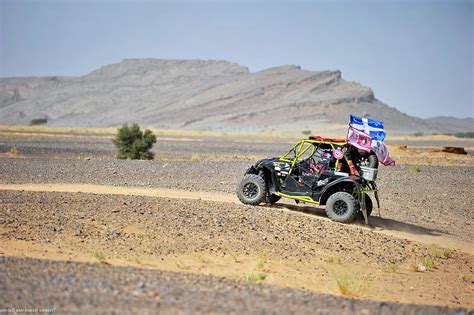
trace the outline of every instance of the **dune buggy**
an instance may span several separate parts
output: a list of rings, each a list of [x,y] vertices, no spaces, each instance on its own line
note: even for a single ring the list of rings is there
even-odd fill
[[[346,140],[315,137],[310,137],[299,142],[281,157],[261,160],[249,167],[237,185],[236,192],[238,197],[243,204],[257,205],[261,203],[273,204],[283,197],[293,199],[297,202],[303,202],[318,205],[325,205],[326,213],[330,219],[340,222],[350,222],[359,217],[364,218],[366,223],[373,207],[372,201],[368,194],[373,192],[379,208],[380,206],[376,184],[377,168],[378,162],[373,154],[364,155],[350,147]]]

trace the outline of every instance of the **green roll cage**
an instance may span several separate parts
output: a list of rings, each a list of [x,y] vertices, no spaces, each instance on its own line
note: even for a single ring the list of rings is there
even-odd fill
[[[296,163],[302,160],[302,156],[311,148],[311,152],[310,156],[313,156],[316,151],[319,147],[320,144],[325,144],[330,145],[332,150],[334,150],[343,146],[347,143],[345,142],[338,142],[322,141],[306,139],[300,141],[291,149],[278,159],[291,164],[291,168],[290,166],[289,174],[291,174],[293,170]],[[336,160],[335,168],[337,169],[340,160]],[[291,153],[295,153],[293,158],[287,158]],[[348,163],[348,158],[344,154],[344,158]]]

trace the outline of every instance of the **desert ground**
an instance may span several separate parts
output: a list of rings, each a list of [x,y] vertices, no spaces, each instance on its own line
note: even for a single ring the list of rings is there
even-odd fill
[[[61,312],[111,313],[116,312],[192,314],[199,313],[328,314],[332,313],[353,314],[466,314],[474,311],[474,211],[473,177],[474,165],[474,140],[442,136],[388,138],[391,154],[397,161],[397,167],[380,167],[378,182],[381,193],[381,209],[374,211],[368,226],[363,222],[342,224],[330,221],[322,208],[282,200],[273,206],[248,206],[240,203],[234,193],[235,185],[248,166],[260,158],[280,156],[297,140],[297,135],[251,134],[232,134],[169,130],[155,130],[158,140],[153,150],[157,154],[154,161],[116,160],[112,140],[114,129],[77,129],[34,127],[0,126],[0,304],[0,308],[51,309]],[[464,147],[469,155],[459,155],[435,151],[447,145]]]

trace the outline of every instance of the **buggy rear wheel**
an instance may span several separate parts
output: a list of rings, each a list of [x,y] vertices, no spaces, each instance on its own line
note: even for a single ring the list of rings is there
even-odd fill
[[[267,194],[265,198],[265,203],[268,204],[273,204],[280,200],[281,198],[280,196],[273,194]]]
[[[353,221],[356,217],[359,211],[359,206],[357,200],[350,194],[346,192],[338,192],[331,195],[328,199],[326,203],[326,212],[328,217],[332,220],[337,222],[348,223]]]
[[[241,180],[237,185],[236,189],[236,193],[240,201],[245,204],[256,205],[260,204],[265,200],[266,194],[266,187],[264,179],[261,176],[253,174],[248,174],[243,176]]]

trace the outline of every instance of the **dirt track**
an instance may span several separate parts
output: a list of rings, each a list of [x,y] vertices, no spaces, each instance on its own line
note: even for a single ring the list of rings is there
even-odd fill
[[[160,188],[127,187],[84,184],[0,184],[0,190],[47,192],[84,193],[112,195],[146,196],[179,199],[201,200],[219,202],[224,202],[241,204],[235,194],[216,193],[218,192],[193,191],[193,192],[181,190]],[[474,249],[471,244],[449,236],[447,234],[432,232],[425,230],[378,217],[374,215],[370,220],[370,225],[366,227],[362,221],[360,227],[370,229],[375,232],[417,242],[428,244],[435,244],[459,250],[474,255]],[[309,207],[305,207],[291,206],[291,202],[283,200],[275,205],[279,209],[313,217],[316,213]],[[328,218],[320,217],[320,219],[330,220]]]

